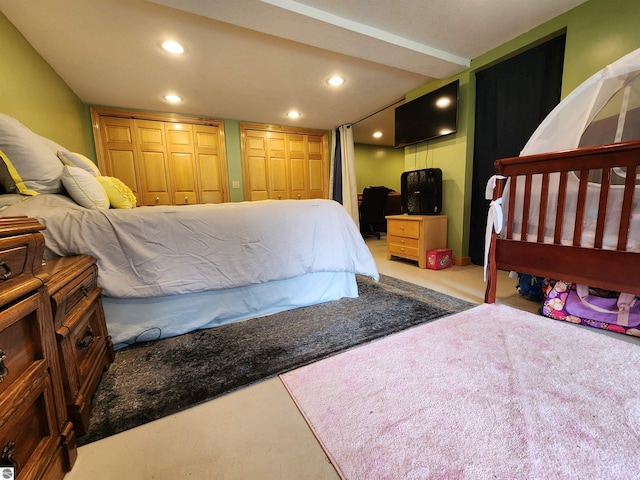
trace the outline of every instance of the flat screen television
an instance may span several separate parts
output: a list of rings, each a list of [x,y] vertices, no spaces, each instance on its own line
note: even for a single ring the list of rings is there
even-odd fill
[[[459,79],[449,84],[395,108],[395,147],[399,148],[457,132]]]

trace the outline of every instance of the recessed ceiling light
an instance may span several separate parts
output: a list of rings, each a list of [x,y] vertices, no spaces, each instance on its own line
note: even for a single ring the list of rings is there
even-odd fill
[[[164,95],[165,100],[166,100],[171,103],[178,103],[182,101],[183,100],[182,97],[179,96],[174,94]]]
[[[333,86],[338,86],[344,83],[344,78],[337,76],[333,76],[327,80],[327,83]]]
[[[177,54],[181,54],[184,52],[184,48],[178,42],[174,41],[166,41],[162,43],[162,48],[166,51],[170,53]]]
[[[373,133],[373,137],[376,138],[381,138],[383,134],[381,133],[383,132],[377,131]]]
[[[300,117],[301,115],[299,112],[295,111],[289,111],[291,112],[287,113],[287,116],[292,119],[296,119]]]

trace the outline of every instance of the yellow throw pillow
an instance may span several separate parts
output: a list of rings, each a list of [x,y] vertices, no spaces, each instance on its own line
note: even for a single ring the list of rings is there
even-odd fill
[[[105,176],[97,176],[96,178],[106,192],[112,208],[120,209],[135,208],[137,204],[137,199],[131,189],[118,178]]]

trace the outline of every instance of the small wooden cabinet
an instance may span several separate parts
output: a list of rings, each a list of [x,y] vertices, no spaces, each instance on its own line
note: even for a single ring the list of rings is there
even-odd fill
[[[87,255],[73,256],[47,260],[43,270],[51,276],[46,285],[50,300],[68,414],[78,437],[84,435],[88,428],[92,395],[98,384],[102,374],[114,360],[113,344],[107,331],[101,297],[101,290],[97,285],[97,268],[95,259]]]
[[[417,261],[420,268],[426,268],[426,252],[433,249],[446,248],[447,244],[447,216],[443,215],[393,215],[387,217],[387,260],[394,256]]]
[[[0,218],[0,465],[13,467],[16,478],[23,480],[42,479],[60,479],[70,470],[77,456],[74,431],[66,411],[63,387],[49,300],[44,284],[48,279],[48,274],[41,269],[44,250],[44,237],[40,232],[44,227],[35,220],[22,217]]]

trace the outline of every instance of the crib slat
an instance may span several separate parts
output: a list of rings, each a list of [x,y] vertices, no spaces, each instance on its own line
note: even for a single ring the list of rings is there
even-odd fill
[[[523,215],[521,229],[521,240],[526,241],[528,240],[528,231],[530,210],[531,196],[531,191],[532,175],[525,175],[525,186],[523,204]]]
[[[542,176],[541,194],[539,216],[538,221],[537,242],[544,242],[544,235],[546,224],[546,217],[548,201],[549,183],[549,174],[545,172]]]
[[[506,238],[511,239],[513,238],[513,227],[514,219],[515,201],[517,186],[517,176],[509,177],[510,183],[507,219],[507,231]]]
[[[582,231],[586,199],[586,195],[588,183],[589,170],[580,170],[579,185],[574,229],[573,246],[580,246],[581,244]]]
[[[636,176],[637,172],[637,165],[631,165],[627,167],[623,200],[620,221],[620,225],[618,235],[618,239],[617,250],[627,250],[627,245],[631,218]]]
[[[602,248],[608,203],[608,199],[611,181],[611,168],[602,168],[602,174],[597,222],[594,243],[594,248]]]
[[[564,217],[565,206],[566,200],[567,178],[567,172],[563,171],[564,172],[560,172],[560,177],[558,189],[558,204],[556,217],[554,231],[554,244],[561,244],[562,232],[562,228]]]

